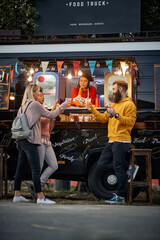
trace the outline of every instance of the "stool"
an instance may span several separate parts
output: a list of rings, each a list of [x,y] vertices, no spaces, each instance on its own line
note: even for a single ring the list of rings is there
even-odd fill
[[[135,186],[139,186],[139,187],[143,186],[146,187],[146,191],[147,199],[150,203],[151,206],[152,204],[152,176],[151,159],[151,149],[131,149],[131,153],[132,153],[130,162],[131,170],[131,179],[129,185],[129,202],[131,205],[132,201],[132,188]],[[133,172],[135,160],[135,156],[145,156],[146,164],[146,181],[134,181],[133,183]]]

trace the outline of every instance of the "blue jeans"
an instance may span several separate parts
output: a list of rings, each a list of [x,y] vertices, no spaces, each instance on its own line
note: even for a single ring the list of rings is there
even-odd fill
[[[38,146],[38,150],[39,156],[40,166],[41,170],[42,170],[44,162],[44,160],[47,162],[48,166],[43,172],[41,175],[40,180],[41,178],[41,182],[43,185],[52,174],[54,172],[58,169],[58,165],[56,156],[54,151],[52,147],[53,146],[47,146],[47,145],[42,143],[42,145],[40,146]]]
[[[15,181],[14,190],[16,190],[20,191],[21,183],[23,179],[23,173],[28,159],[32,174],[32,178],[34,185],[36,193],[40,193],[41,192],[40,173],[40,166],[38,153],[37,146],[38,145],[30,143],[27,139],[23,139],[25,140],[19,140],[18,143],[18,148],[19,152],[18,159],[18,163],[15,176]]]
[[[108,170],[112,170],[114,169],[116,177],[117,177],[117,194],[122,197],[124,197],[126,192],[126,183],[127,181],[126,176],[126,172],[128,168],[129,165],[127,161],[126,162],[126,157],[130,147],[130,143],[114,142],[112,143],[107,143],[107,144],[102,152],[99,160],[97,164],[98,167],[100,167],[104,168]]]

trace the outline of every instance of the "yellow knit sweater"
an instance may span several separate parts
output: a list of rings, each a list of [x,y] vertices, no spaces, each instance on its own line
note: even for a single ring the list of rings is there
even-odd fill
[[[131,98],[127,97],[122,100],[121,100],[117,103],[113,103],[112,106],[115,109],[116,113],[119,113],[119,117],[118,118],[112,117],[114,118],[109,118],[107,112],[101,113],[98,112],[95,108],[96,107],[92,107],[91,111],[96,117],[99,121],[103,123],[108,122],[108,135],[109,141],[131,141],[131,131],[135,123],[136,119],[136,107]]]

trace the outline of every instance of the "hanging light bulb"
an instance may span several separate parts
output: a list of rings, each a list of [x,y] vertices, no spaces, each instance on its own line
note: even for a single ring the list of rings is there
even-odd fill
[[[122,76],[122,71],[119,69],[116,74],[120,76],[121,74]]]
[[[99,68],[100,67],[100,63],[97,63],[96,66],[97,67]]]
[[[29,76],[28,79],[29,82],[33,81],[32,80],[32,76]]]
[[[88,62],[86,60],[84,63],[85,68],[86,67],[88,66]]]
[[[65,64],[64,67],[66,69],[69,67]]]
[[[14,92],[10,92],[10,100],[13,101],[15,100],[15,93]]]
[[[82,76],[82,74],[83,74],[81,69],[79,70],[78,71],[78,76]]]
[[[120,75],[118,76],[122,75],[122,73],[121,69],[117,68],[116,69],[114,73],[116,75]]]
[[[31,74],[35,73],[34,72],[34,70],[31,66],[30,73]]]
[[[70,71],[69,72],[67,76],[68,79],[72,79],[72,75]]]
[[[27,69],[23,66],[21,66],[20,70],[21,72],[25,72],[26,70]]]

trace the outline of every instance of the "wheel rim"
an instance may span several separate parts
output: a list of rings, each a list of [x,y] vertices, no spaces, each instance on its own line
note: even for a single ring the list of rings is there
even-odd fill
[[[103,186],[106,190],[110,190],[112,191],[117,189],[117,178],[115,174],[112,173],[114,172],[105,172],[102,178],[102,182]]]

